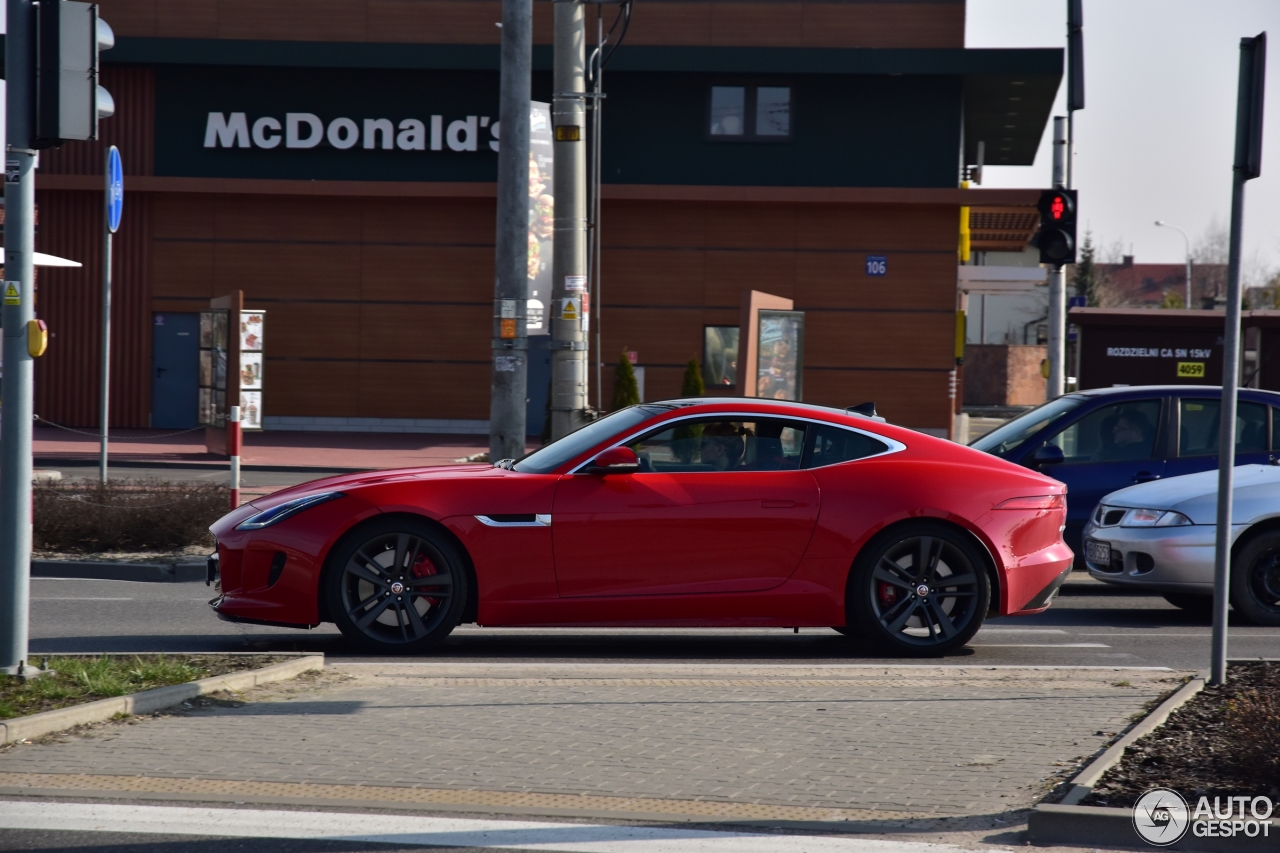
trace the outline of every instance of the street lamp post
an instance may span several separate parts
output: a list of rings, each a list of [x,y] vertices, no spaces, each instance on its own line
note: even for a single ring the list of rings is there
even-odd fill
[[[1160,227],[1167,227],[1172,228],[1177,231],[1183,236],[1186,247],[1186,295],[1185,308],[1192,308],[1192,260],[1189,237],[1184,230],[1161,220],[1157,220],[1154,224]]]

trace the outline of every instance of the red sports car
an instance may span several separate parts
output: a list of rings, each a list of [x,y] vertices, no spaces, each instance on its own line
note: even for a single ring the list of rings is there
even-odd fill
[[[1028,614],[1045,609],[1070,570],[1074,555],[1061,539],[1066,503],[1063,484],[987,454],[851,411],[773,400],[716,398],[647,403],[615,412],[514,462],[381,471],[328,478],[290,488],[236,509],[211,527],[218,544],[209,572],[220,584],[212,606],[224,620],[298,628],[333,621],[354,644],[375,652],[418,652],[439,644],[462,621],[489,626],[827,626],[873,640],[890,652],[909,655],[941,654],[967,643],[988,615]]]

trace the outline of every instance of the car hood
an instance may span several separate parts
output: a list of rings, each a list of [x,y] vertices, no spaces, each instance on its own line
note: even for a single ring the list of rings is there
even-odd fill
[[[1101,502],[1109,506],[1175,510],[1188,516],[1196,524],[1216,524],[1218,469],[1154,481],[1125,488],[1107,495]],[[1233,524],[1251,523],[1264,516],[1280,514],[1280,465],[1245,465],[1235,467],[1233,477]]]
[[[506,470],[485,463],[476,464],[410,468],[370,471],[326,477],[290,487],[256,499],[250,503],[258,509],[268,509],[290,500],[308,495],[329,492],[353,493],[365,488],[391,482],[411,480],[440,480],[479,476],[508,474]]]

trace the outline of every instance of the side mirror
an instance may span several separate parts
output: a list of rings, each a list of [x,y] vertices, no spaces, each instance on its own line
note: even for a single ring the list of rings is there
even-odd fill
[[[634,473],[639,470],[639,459],[633,450],[624,446],[619,446],[607,450],[598,455],[582,472],[601,475]]]
[[[1046,444],[1036,450],[1032,456],[1032,461],[1037,465],[1042,466],[1055,465],[1063,463],[1065,459],[1062,449],[1056,445],[1050,444]]]

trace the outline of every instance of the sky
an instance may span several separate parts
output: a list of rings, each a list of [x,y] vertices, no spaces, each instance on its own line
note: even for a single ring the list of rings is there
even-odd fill
[[[1080,191],[1080,223],[1092,231],[1097,244],[1120,245],[1140,263],[1175,263],[1185,259],[1185,243],[1177,231],[1153,225],[1159,219],[1183,228],[1195,242],[1215,220],[1224,228],[1229,221],[1240,38],[1269,32],[1262,175],[1246,184],[1243,242],[1245,259],[1280,269],[1280,0],[1084,0],[1086,107],[1075,115],[1075,187]],[[1065,47],[1067,0],[967,0],[966,47]],[[984,187],[1051,187],[1052,126],[1049,122],[1034,166],[984,168]],[[1065,115],[1064,93],[1061,87],[1053,115]]]

